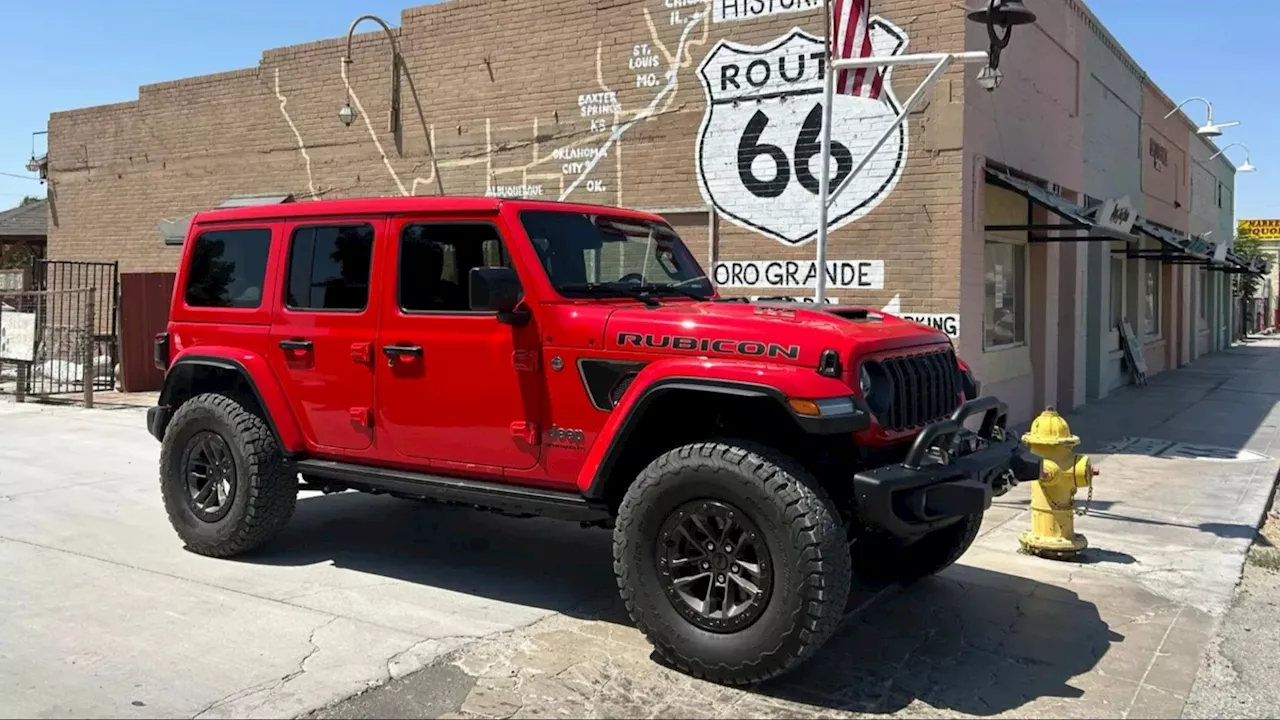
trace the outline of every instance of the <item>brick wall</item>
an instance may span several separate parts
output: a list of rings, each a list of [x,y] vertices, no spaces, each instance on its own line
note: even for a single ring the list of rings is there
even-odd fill
[[[53,114],[49,123],[50,195],[55,204],[49,256],[62,259],[120,259],[122,272],[173,270],[179,250],[161,245],[156,223],[210,207],[236,194],[293,193],[298,199],[437,193],[423,126],[429,126],[446,194],[518,194],[684,212],[680,232],[691,232],[695,254],[704,263],[710,250],[697,210],[711,201],[721,210],[716,248],[718,260],[812,260],[817,197],[806,188],[808,164],[793,159],[808,114],[822,96],[797,92],[820,88],[811,56],[824,30],[819,0],[537,0],[451,0],[404,11],[394,32],[408,71],[401,90],[402,132],[389,133],[390,53],[386,36],[371,23],[361,26],[345,68],[343,38],[265,51],[258,67],[141,87],[136,101]],[[843,301],[881,306],[897,295],[903,312],[958,312],[963,69],[956,67],[946,75],[922,107],[832,210],[836,220],[827,259],[884,261],[882,283],[874,265],[861,267],[863,289],[831,292]],[[948,0],[877,0],[876,51],[942,51],[965,49],[964,8]],[[840,97],[834,135],[858,160],[889,116],[881,102]],[[769,117],[757,141],[780,147],[789,182],[782,186],[765,151],[746,166],[759,182],[754,195],[746,188],[737,164],[745,129],[758,110]],[[896,68],[890,84],[899,103],[913,91],[926,68]],[[345,73],[359,117],[344,128],[337,114],[346,97]],[[810,290],[755,289],[730,290],[741,294],[809,294]],[[746,96],[753,89],[787,96],[759,101]],[[801,9],[733,20],[760,10]],[[707,93],[720,100],[707,114]]]

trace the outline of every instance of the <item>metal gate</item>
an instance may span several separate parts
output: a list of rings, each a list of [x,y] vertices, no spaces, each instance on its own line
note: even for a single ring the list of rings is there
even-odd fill
[[[118,263],[49,260],[36,258],[32,263],[30,288],[23,298],[23,310],[34,313],[35,350],[33,359],[16,378],[26,387],[15,389],[19,395],[49,397],[86,391],[84,378],[92,376],[91,390],[111,391],[115,384],[115,369],[119,361],[118,307],[119,293]]]

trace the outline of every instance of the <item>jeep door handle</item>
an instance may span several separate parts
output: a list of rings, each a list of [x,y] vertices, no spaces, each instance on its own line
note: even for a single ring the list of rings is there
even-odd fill
[[[279,342],[279,347],[284,350],[297,351],[311,351],[313,348],[313,341],[301,339],[291,339],[287,340],[283,340]]]
[[[413,358],[421,358],[423,355],[423,347],[416,345],[387,345],[382,347],[382,351],[387,357],[389,365],[394,365],[398,359]]]

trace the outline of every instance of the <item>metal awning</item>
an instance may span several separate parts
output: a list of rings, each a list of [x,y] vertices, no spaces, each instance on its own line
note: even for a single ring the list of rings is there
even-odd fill
[[[1160,247],[1155,249],[1132,248],[1112,252],[1123,254],[1127,257],[1154,260],[1165,263],[1208,266],[1212,265],[1221,254],[1217,244],[1201,236],[1187,236],[1165,227],[1155,224],[1144,218],[1138,217],[1134,224],[1134,229],[1140,233],[1156,240],[1160,243]]]
[[[213,209],[221,209],[285,203],[294,201],[294,195],[275,193],[258,195],[242,195],[232,196],[218,205]],[[164,244],[172,246],[178,246],[182,245],[186,237],[194,212],[184,217],[171,220],[167,219],[160,220],[158,226],[159,233]]]
[[[1187,236],[1162,226],[1157,225],[1143,218],[1138,218],[1134,226],[1137,231],[1159,241],[1161,247],[1157,249],[1139,249],[1113,250],[1115,254],[1123,254],[1127,257],[1153,260],[1178,265],[1197,265],[1212,270],[1233,274],[1267,274],[1270,270],[1270,262],[1264,258],[1249,258],[1233,249],[1198,235]]]
[[[1270,261],[1261,257],[1250,258],[1233,249],[1229,249],[1225,252],[1222,262],[1214,264],[1213,269],[1230,274],[1251,274],[1262,275],[1269,274],[1271,269]]]
[[[1022,196],[1032,203],[1052,212],[1064,221],[1058,224],[1034,223],[1007,225],[985,225],[987,231],[1003,231],[1028,232],[1028,242],[1050,242],[1121,241],[1129,243],[1137,243],[1138,237],[1121,229],[1125,223],[1121,222],[1119,227],[1101,222],[1098,217],[1104,206],[1087,209],[1045,188],[989,166],[985,168],[987,181]],[[1042,234],[1048,232],[1066,234],[1053,236]]]

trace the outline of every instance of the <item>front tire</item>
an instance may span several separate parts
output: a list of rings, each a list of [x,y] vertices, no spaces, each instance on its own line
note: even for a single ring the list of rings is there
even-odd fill
[[[190,552],[213,557],[228,557],[245,553],[262,545],[280,532],[294,513],[297,494],[297,476],[288,471],[278,443],[264,420],[232,398],[218,393],[205,393],[188,400],[178,408],[165,431],[160,460],[161,490],[169,521]]]
[[[850,559],[839,515],[818,482],[797,462],[767,447],[740,441],[689,444],[660,455],[637,478],[622,501],[614,531],[614,565],[620,592],[631,618],[664,661],[688,674],[726,685],[745,685],[785,673],[809,658],[832,635],[840,621],[851,584]]]

